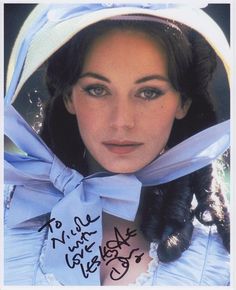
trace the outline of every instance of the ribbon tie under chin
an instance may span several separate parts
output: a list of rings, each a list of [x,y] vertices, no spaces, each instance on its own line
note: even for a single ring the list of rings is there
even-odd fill
[[[142,184],[134,175],[130,175],[102,173],[84,177],[77,171],[67,167],[57,158],[16,111],[11,105],[5,109],[5,134],[15,142],[28,156],[5,153],[5,183],[17,185],[14,193],[9,212],[8,225],[12,227],[20,226],[26,221],[41,215],[51,212],[50,220],[43,227],[48,226],[48,239],[45,254],[44,272],[53,273],[60,283],[66,285],[99,285],[100,277],[99,269],[100,261],[99,248],[102,238],[102,211],[106,212],[121,218],[133,221],[137,211]],[[24,141],[27,135],[27,142]]]
[[[141,184],[134,176],[110,176],[106,177],[96,177],[85,179],[52,208],[50,222],[48,223],[49,231],[47,246],[45,252],[44,269],[45,273],[53,273],[57,280],[64,285],[100,285],[100,273],[99,269],[100,263],[100,256],[99,247],[102,241],[102,210],[118,217],[130,220],[134,219],[138,207]]]

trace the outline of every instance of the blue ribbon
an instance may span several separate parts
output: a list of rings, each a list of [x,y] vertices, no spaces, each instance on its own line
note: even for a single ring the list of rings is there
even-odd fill
[[[64,165],[25,121],[12,106],[5,107],[5,134],[22,150],[28,155],[13,154],[5,153],[5,183],[18,185],[12,201],[9,218],[9,225],[14,226],[22,222],[42,214],[50,212],[54,205],[65,195],[82,185],[86,190],[86,195],[84,194],[82,200],[86,200],[88,192],[102,197],[102,208],[111,214],[113,209],[109,208],[109,203],[117,205],[115,200],[120,199],[119,207],[114,207],[115,215],[126,219],[133,220],[139,203],[139,194],[141,187],[141,183],[134,175],[122,175],[124,174],[112,175],[109,173],[100,173],[85,177],[75,170],[69,168]],[[126,212],[127,203],[130,208],[134,207],[135,211],[130,210]],[[24,202],[31,196],[30,204]],[[42,201],[42,207],[37,203]],[[26,207],[31,210],[21,210]]]
[[[45,5],[45,7],[27,32],[20,46],[18,53],[16,57],[16,63],[13,75],[8,89],[5,98],[5,103],[10,104],[20,78],[29,46],[34,36],[43,26],[49,22],[56,24],[60,22],[68,20],[68,19],[88,14],[97,11],[106,9],[126,7],[134,7],[138,8],[158,10],[163,9],[176,8],[182,5],[178,4],[138,4],[140,3],[134,4],[133,3],[127,4],[103,3],[105,4],[53,4]]]

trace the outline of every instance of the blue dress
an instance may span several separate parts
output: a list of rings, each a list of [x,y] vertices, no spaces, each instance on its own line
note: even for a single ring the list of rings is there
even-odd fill
[[[230,282],[230,268],[229,264],[230,260],[228,252],[225,249],[219,236],[216,231],[215,227],[206,227],[195,221],[195,227],[190,247],[182,255],[177,261],[166,263],[159,262],[156,253],[157,243],[151,243],[149,253],[151,260],[145,273],[140,273],[132,285],[147,285],[196,286],[200,285],[219,286],[227,286]],[[5,187],[5,224],[4,237],[5,235],[4,252],[5,259],[4,266],[4,285],[61,285],[54,277],[53,274],[44,272],[44,251],[47,240],[47,232],[46,228],[40,232],[37,231],[45,221],[45,216],[38,217],[26,223],[24,227],[11,229],[6,224],[7,221],[11,187]]]

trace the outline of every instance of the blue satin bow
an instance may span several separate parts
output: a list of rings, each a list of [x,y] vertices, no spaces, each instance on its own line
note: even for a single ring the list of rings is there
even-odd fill
[[[20,155],[5,153],[5,183],[19,185],[16,189],[16,196],[13,200],[11,207],[9,219],[9,225],[15,226],[17,224],[40,215],[50,212],[54,205],[63,197],[82,185],[86,194],[81,193],[81,200],[86,202],[90,194],[98,197],[102,197],[101,202],[104,211],[129,220],[133,220],[139,203],[139,194],[141,187],[141,183],[134,175],[122,175],[124,174],[112,175],[106,172],[84,177],[78,172],[65,166],[51,151],[27,123],[23,119],[12,106],[5,107],[5,134],[22,150],[28,155]],[[30,209],[21,211],[25,206]],[[36,191],[32,199],[32,191]],[[111,208],[108,204],[116,204]],[[37,203],[42,200],[41,206]],[[126,210],[128,205],[129,210]]]
[[[51,151],[33,131],[32,129],[15,110],[12,106],[5,107],[5,134],[20,148],[28,155],[13,155],[5,152],[5,183],[17,185],[15,189],[9,212],[8,226],[12,227],[17,226],[27,226],[23,222],[42,215],[51,212],[51,219],[61,223],[66,236],[71,232],[75,218],[82,221],[82,225],[90,220],[97,218],[96,222],[91,222],[86,227],[86,233],[92,236],[86,237],[85,246],[90,247],[89,250],[83,258],[83,263],[87,264],[96,256],[99,264],[99,255],[98,251],[102,236],[102,227],[101,220],[103,211],[128,220],[134,220],[136,212],[138,207],[141,188],[141,182],[133,175],[111,175],[107,173],[96,174],[85,178],[78,172],[65,166]],[[44,270],[48,273],[53,273],[62,284],[67,285],[99,285],[99,271],[91,274],[88,280],[77,268],[69,268],[68,254],[72,255],[71,264],[74,256],[64,244],[60,243],[53,249],[52,240],[60,238],[61,234],[58,229],[53,232],[49,231],[48,240],[48,244],[46,249]],[[79,233],[81,241],[81,236],[80,232],[73,230],[78,235],[71,235],[70,240],[70,245],[76,245]],[[74,228],[77,229],[79,225],[74,223]]]

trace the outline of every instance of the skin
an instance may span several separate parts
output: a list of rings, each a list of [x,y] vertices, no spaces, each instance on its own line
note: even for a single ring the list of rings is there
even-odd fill
[[[188,102],[182,104],[181,98],[178,92],[174,90],[168,78],[165,52],[159,44],[142,32],[132,31],[123,31],[115,30],[97,38],[93,43],[86,56],[83,69],[80,77],[72,89],[71,97],[65,101],[66,108],[72,114],[76,115],[81,136],[90,154],[102,168],[115,173],[132,173],[142,168],[156,158],[164,149],[169,137],[174,120],[184,118],[190,105]]]

